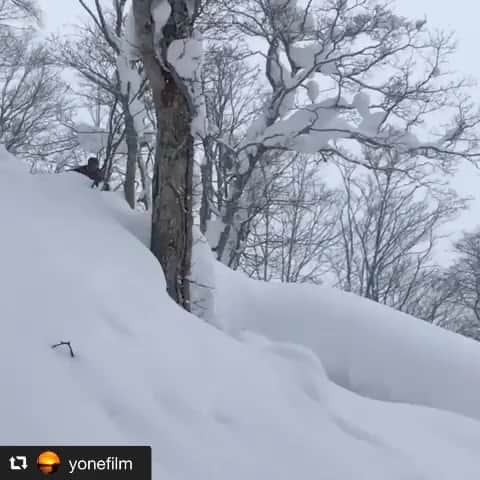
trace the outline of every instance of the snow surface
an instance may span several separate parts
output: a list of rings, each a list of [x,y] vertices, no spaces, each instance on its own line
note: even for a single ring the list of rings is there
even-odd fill
[[[289,341],[307,347],[316,353],[323,363],[330,378],[336,383],[359,394],[376,399],[422,405],[452,411],[480,420],[480,343],[448,331],[382,305],[333,288],[303,284],[268,283],[252,280],[237,272],[233,272],[222,265],[216,263],[217,316],[223,320],[222,328],[235,335],[244,330],[252,331],[278,341]]]
[[[331,327],[338,313],[319,303],[317,291],[288,286],[268,287],[219,269],[217,281],[218,313],[226,325],[239,325],[239,316],[248,315],[244,322],[257,331],[272,325],[272,339],[238,329],[234,337],[181,310],[166,296],[164,280],[156,260],[144,245],[148,235],[145,216],[130,212],[117,195],[92,189],[88,180],[77,174],[30,176],[19,162],[0,151],[0,319],[1,323],[0,372],[2,380],[0,403],[0,444],[152,444],[155,480],[322,480],[474,480],[480,476],[480,422],[436,409],[369,400],[334,384],[327,378],[336,361],[326,362],[316,349],[307,349],[296,332],[315,324],[317,329],[304,332],[316,337],[330,334],[321,320]],[[347,299],[340,308],[365,322],[366,332],[352,343],[352,336],[340,325],[337,332],[330,332],[331,341],[341,345],[340,334],[356,355],[361,349],[368,358],[378,339],[389,342],[388,355],[379,360],[387,373],[389,364],[406,360],[395,356],[410,337],[412,351],[419,355],[418,343],[422,343],[431,371],[448,375],[428,345],[457,347],[453,359],[451,350],[445,353],[456,366],[463,362],[466,373],[451,388],[461,387],[465,395],[478,384],[478,346],[406,320],[407,335],[387,337],[380,327],[379,310],[355,298],[338,294],[335,299]],[[70,340],[77,356],[72,359],[65,350],[49,348],[60,340]],[[350,352],[340,349],[334,354],[340,371]],[[428,381],[426,369],[418,368],[415,384]],[[44,412],[55,411],[55,423]],[[444,378],[445,391],[453,379]],[[359,372],[371,364],[357,364]],[[402,378],[406,389],[411,379]],[[329,338],[318,340],[328,346]],[[220,298],[224,292],[233,298]]]

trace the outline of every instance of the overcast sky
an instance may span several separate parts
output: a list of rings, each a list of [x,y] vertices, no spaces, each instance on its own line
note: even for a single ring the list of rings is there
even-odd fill
[[[458,50],[454,59],[453,69],[473,78],[480,82],[480,75],[479,44],[480,31],[479,23],[480,5],[477,0],[396,0],[398,13],[416,19],[423,19],[426,15],[429,27],[454,31],[458,40]],[[457,222],[456,227],[459,233],[466,229],[471,230],[480,224],[480,172],[470,166],[464,166],[454,180],[452,185],[462,194],[474,196],[476,199],[468,213],[463,214],[461,219]],[[77,0],[38,0],[44,12],[45,31],[62,32],[64,25],[74,24],[83,13]],[[86,0],[89,4],[93,5],[93,0]],[[478,91],[480,104],[480,87]]]

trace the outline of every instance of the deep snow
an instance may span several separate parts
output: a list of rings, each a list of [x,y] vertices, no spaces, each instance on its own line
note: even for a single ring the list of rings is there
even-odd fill
[[[152,444],[155,480],[301,480],[404,480],[472,480],[480,477],[480,422],[459,415],[423,407],[370,400],[330,382],[319,357],[329,373],[355,367],[372,388],[382,385],[371,362],[349,364],[361,351],[367,359],[373,350],[384,367],[385,375],[396,375],[399,370],[389,371],[389,364],[406,360],[401,354],[409,340],[414,352],[420,343],[427,349],[423,361],[430,367],[417,370],[416,386],[426,373],[445,367],[426,345],[443,346],[443,334],[434,329],[425,330],[417,320],[396,345],[396,336],[378,330],[380,318],[367,322],[356,346],[345,328],[332,333],[329,304],[322,306],[315,290],[273,285],[266,300],[267,287],[218,269],[217,320],[235,335],[231,335],[181,310],[167,298],[159,265],[140,240],[146,241],[145,217],[129,212],[117,196],[90,189],[88,180],[76,174],[30,176],[17,161],[0,152],[0,326],[1,330],[0,373],[2,380],[0,403],[0,444],[61,444]],[[466,390],[477,378],[479,348],[455,336],[448,339],[448,358],[454,350],[465,362],[454,371],[460,378],[455,385]],[[374,308],[354,297],[344,296],[342,308],[360,321],[375,314]],[[71,341],[77,356],[72,359],[64,350],[49,347],[61,340]],[[315,353],[304,346],[306,333],[312,337],[331,335],[313,345]],[[374,343],[378,338],[389,342],[388,357]],[[396,393],[409,388],[410,377],[396,382]],[[337,341],[338,352],[320,353],[321,347]],[[243,330],[247,324],[250,329],[269,334],[273,340]],[[306,310],[306,304],[321,310],[321,314]],[[44,411],[55,412],[55,422]],[[307,312],[313,316],[298,323]],[[445,379],[443,392],[447,391],[449,379]],[[393,312],[381,310],[384,317]],[[309,326],[304,333],[293,333]]]
[[[330,378],[336,383],[350,390],[375,399],[424,405],[452,411],[480,420],[480,343],[394,310],[385,306],[333,288],[303,284],[266,283],[252,280],[243,275],[216,264],[217,310],[217,324],[233,335],[244,330],[249,330],[278,341],[288,341],[307,347],[316,353],[323,363]]]

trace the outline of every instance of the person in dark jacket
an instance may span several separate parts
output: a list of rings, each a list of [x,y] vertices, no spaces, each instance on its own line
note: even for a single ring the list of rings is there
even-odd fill
[[[88,160],[87,165],[83,165],[72,169],[69,171],[74,171],[82,174],[94,181],[92,187],[98,186],[104,179],[104,170],[99,168],[99,162],[98,158],[94,157],[90,157]]]

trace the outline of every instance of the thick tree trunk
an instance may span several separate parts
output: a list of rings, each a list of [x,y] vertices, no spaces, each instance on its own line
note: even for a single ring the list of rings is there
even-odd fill
[[[152,90],[155,106],[157,122],[157,136],[152,193],[152,226],[151,249],[159,261],[165,274],[168,294],[185,309],[190,310],[190,278],[192,247],[192,204],[194,147],[191,126],[193,114],[186,87],[164,66],[166,58],[158,58],[164,55],[170,43],[176,39],[188,37],[187,5],[183,2],[169,0],[172,11],[168,24],[163,28],[162,45],[156,45],[154,40],[156,26],[151,15],[152,7],[152,0],[134,0],[133,5],[138,39],[146,75]]]
[[[161,100],[156,108],[157,112],[158,131],[153,190],[152,225],[151,249],[163,266],[166,277],[168,294],[186,309],[190,311],[190,294],[189,281],[191,260],[192,238],[192,192],[193,170],[193,138],[191,134],[191,113],[187,100],[168,72],[163,71],[165,86],[161,94]]]

